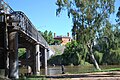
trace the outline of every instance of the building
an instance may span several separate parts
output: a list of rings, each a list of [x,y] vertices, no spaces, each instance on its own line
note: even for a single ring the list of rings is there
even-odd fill
[[[67,35],[68,36],[56,36],[55,32],[54,34],[54,39],[56,40],[60,40],[61,41],[61,45],[65,45],[69,42],[71,42],[71,37],[70,37],[68,32]]]

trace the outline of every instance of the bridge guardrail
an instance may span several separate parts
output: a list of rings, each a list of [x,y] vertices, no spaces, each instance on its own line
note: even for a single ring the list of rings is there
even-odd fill
[[[48,45],[46,41],[42,36],[37,30],[30,20],[28,18],[23,12],[19,11],[15,11],[11,14],[13,15],[15,20],[19,21],[18,25],[21,29],[22,30],[30,36],[32,37],[42,44],[46,47],[48,47]]]
[[[2,0],[0,0],[0,9],[2,12],[1,13],[9,14],[15,11],[6,3]]]

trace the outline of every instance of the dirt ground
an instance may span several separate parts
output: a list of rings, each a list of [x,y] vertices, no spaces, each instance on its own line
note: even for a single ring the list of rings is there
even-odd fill
[[[90,73],[76,74],[66,74],[58,75],[54,75],[48,76],[48,79],[46,80],[120,80],[120,71],[116,71],[112,72],[102,72]]]

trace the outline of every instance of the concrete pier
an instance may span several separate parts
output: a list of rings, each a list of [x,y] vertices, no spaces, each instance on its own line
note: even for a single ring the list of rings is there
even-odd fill
[[[18,58],[18,33],[16,32],[11,32],[9,35],[9,47],[10,51],[9,56],[9,62],[10,60],[9,65],[9,77],[14,79],[18,79],[19,78],[18,69],[19,71]]]
[[[36,50],[35,52],[36,54],[35,58],[36,56],[36,74],[39,75],[40,75],[40,48],[39,44],[36,44],[36,48],[35,46]]]
[[[44,56],[46,57],[44,59],[45,63],[45,67],[44,65],[45,69],[45,75],[47,75],[47,57],[48,51],[45,47],[44,51],[45,50]]]

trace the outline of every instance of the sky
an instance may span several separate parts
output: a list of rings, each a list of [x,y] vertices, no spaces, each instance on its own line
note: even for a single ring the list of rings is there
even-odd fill
[[[56,12],[57,6],[55,4],[56,0],[3,0],[11,6],[13,10],[17,11],[21,11],[25,13],[31,21],[36,28],[38,30],[44,32],[45,30],[52,31],[54,34],[55,32],[57,36],[62,35],[62,36],[66,36],[68,32],[71,34],[72,25],[72,21],[69,17],[68,19],[67,12],[65,11],[61,11],[63,12],[59,15],[61,16],[56,16]],[[116,0],[115,5],[116,6],[115,9],[116,12],[113,14],[112,15],[110,21],[111,23],[115,23],[115,17],[116,13],[118,10],[118,6],[120,6],[120,0]]]

